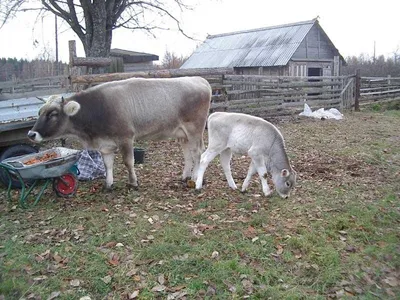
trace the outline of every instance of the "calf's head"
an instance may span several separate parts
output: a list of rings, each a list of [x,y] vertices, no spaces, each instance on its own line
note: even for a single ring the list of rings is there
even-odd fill
[[[294,187],[296,183],[296,173],[293,169],[287,170],[289,169],[283,169],[279,172],[274,173],[276,174],[272,174],[272,179],[274,183],[276,191],[277,191],[279,195],[283,198],[288,198],[290,194],[290,192]]]
[[[80,104],[75,101],[65,101],[63,97],[56,99],[52,99],[42,106],[39,112],[39,117],[33,127],[28,133],[28,137],[35,142],[39,142],[59,138],[64,135],[69,134],[67,128],[69,124],[70,118],[78,113],[80,109]]]

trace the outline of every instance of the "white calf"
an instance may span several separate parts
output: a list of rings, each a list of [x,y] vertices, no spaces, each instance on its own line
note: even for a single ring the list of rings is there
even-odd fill
[[[204,173],[209,163],[219,154],[222,167],[229,185],[232,189],[236,189],[237,187],[232,177],[230,166],[230,161],[233,153],[243,155],[247,155],[251,158],[251,162],[247,176],[242,186],[242,191],[245,191],[249,184],[252,175],[258,173],[261,180],[263,192],[265,196],[272,194],[266,179],[267,175],[267,171],[271,173],[273,182],[279,195],[284,198],[288,197],[292,188],[294,187],[296,179],[296,173],[291,167],[286,153],[284,140],[279,130],[272,124],[260,118],[244,114],[238,113],[215,112],[208,117],[208,137],[209,141],[207,150],[202,154],[196,182],[196,189],[201,189],[203,180]]]

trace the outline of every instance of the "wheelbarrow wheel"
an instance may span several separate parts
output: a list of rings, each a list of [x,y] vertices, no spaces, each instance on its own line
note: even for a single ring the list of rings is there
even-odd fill
[[[74,195],[77,189],[78,184],[77,177],[72,173],[67,173],[59,177],[53,179],[53,189],[58,196],[63,197],[70,197]]]

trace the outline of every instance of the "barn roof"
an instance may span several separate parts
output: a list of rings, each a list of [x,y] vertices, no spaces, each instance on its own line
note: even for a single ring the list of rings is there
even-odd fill
[[[206,40],[195,51],[181,67],[185,69],[192,68],[220,68],[243,67],[257,67],[282,66],[287,65],[289,61],[315,23],[318,23],[317,19],[307,21],[256,29],[208,36]]]

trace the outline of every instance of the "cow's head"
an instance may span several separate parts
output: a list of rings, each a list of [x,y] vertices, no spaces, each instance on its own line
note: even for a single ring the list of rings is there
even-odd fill
[[[287,198],[290,196],[290,192],[294,187],[296,183],[296,178],[297,176],[295,171],[291,168],[289,169],[291,170],[285,169],[283,169],[276,173],[272,174],[272,179],[274,183],[276,190],[281,197],[283,198]]]
[[[50,97],[47,101],[39,110],[39,117],[32,129],[28,133],[28,137],[35,142],[39,142],[59,138],[67,134],[68,134],[67,128],[69,123],[70,118],[78,113],[80,109],[80,104],[77,102],[72,100],[68,101],[61,97]]]

